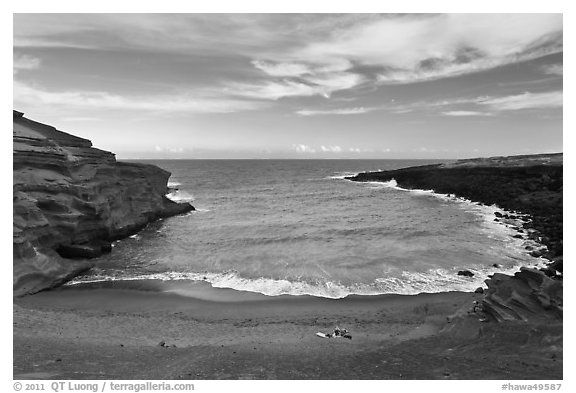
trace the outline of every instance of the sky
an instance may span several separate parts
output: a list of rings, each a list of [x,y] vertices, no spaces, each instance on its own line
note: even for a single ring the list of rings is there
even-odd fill
[[[96,147],[116,153],[118,158],[453,158],[563,152],[563,27],[561,14],[13,14],[13,106],[29,118],[91,140]]]

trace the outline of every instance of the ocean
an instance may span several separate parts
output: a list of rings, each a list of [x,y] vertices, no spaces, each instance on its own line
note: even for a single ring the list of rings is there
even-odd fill
[[[151,224],[138,234],[115,243],[112,253],[97,259],[97,266],[87,275],[73,280],[69,285],[107,281],[149,280],[191,282],[204,281],[217,288],[228,288],[273,296],[289,294],[339,298],[349,295],[410,294],[476,289],[493,272],[513,273],[521,266],[533,266],[540,261],[528,255],[526,240],[512,238],[514,222],[506,224],[494,222],[494,212],[499,209],[424,190],[402,190],[394,183],[360,183],[348,181],[343,177],[366,171],[387,170],[439,162],[418,160],[145,160],[172,173],[169,185],[178,189],[168,195],[173,201],[191,201],[197,210],[186,215],[168,218]],[[458,276],[458,270],[471,270],[475,277]]]

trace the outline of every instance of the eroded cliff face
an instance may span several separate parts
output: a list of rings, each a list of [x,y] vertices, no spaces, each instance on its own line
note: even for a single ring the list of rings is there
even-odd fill
[[[19,112],[14,111],[13,152],[13,295],[24,295],[59,285],[93,266],[87,259],[98,256],[111,250],[110,242],[134,233],[156,219],[184,213],[195,209],[189,204],[178,204],[165,197],[170,173],[152,165],[117,162],[113,153],[94,148],[89,140],[77,137],[57,130],[53,127],[27,119]]]
[[[526,321],[539,319],[546,320],[561,320],[563,316],[563,281],[552,279],[538,269],[523,268],[513,276],[497,273],[485,281],[488,287],[485,293],[482,303],[482,311],[488,316],[499,322],[518,320]]]

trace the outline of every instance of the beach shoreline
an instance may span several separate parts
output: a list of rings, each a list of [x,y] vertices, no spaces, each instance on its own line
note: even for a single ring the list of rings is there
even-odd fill
[[[242,298],[231,300],[230,291],[215,289],[228,294],[216,297],[207,284],[198,288],[196,298],[149,289],[87,288],[63,287],[14,300],[14,379],[358,379],[562,379],[562,323],[486,323],[472,310],[474,301],[481,300],[482,294],[462,292],[410,295],[351,296],[339,300],[309,296],[289,296],[250,298],[250,294],[232,293]],[[349,330],[354,339],[316,337],[315,332],[331,332],[336,325]]]

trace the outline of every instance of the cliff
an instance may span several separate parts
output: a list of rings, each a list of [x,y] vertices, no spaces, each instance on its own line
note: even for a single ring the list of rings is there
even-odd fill
[[[385,182],[394,179],[400,187],[408,189],[426,189],[445,194],[451,194],[488,205],[494,204],[506,210],[529,215],[530,219],[519,230],[535,230],[535,237],[549,249],[543,256],[551,260],[547,268],[539,270],[524,268],[513,276],[497,273],[486,280],[487,287],[482,304],[482,310],[488,318],[498,321],[512,320],[553,319],[562,319],[563,299],[563,155],[561,154],[482,158],[465,160],[442,164],[405,168],[391,171],[364,173],[346,179],[357,181],[376,181]],[[497,213],[496,221],[509,216]],[[540,252],[533,255],[540,256]]]
[[[33,293],[59,285],[90,268],[93,264],[87,260],[111,251],[111,241],[128,236],[138,231],[154,220],[195,210],[190,204],[178,204],[165,197],[170,173],[152,165],[117,162],[113,153],[94,148],[89,140],[70,135],[54,128],[25,118],[22,113],[14,111],[13,116],[13,292],[15,296]]]

